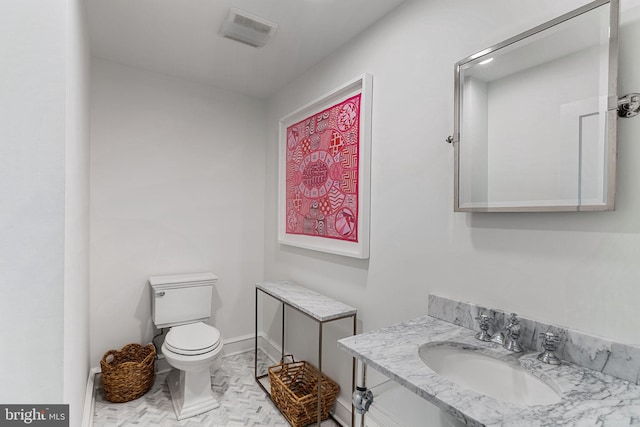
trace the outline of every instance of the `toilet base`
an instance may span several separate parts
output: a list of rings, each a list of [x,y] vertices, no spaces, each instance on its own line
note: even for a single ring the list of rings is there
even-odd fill
[[[190,417],[198,415],[219,407],[220,405],[212,392],[210,371],[208,367],[205,371],[189,372],[182,371],[174,368],[167,377],[167,382],[177,420],[181,420]]]

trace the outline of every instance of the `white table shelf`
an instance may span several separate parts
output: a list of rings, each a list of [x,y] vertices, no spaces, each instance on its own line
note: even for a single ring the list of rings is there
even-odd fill
[[[287,306],[305,315],[318,323],[318,369],[321,379],[322,369],[322,330],[324,323],[351,317],[353,321],[353,335],[356,335],[356,318],[357,310],[353,307],[308,289],[300,285],[286,281],[262,282],[256,283],[255,308],[255,359],[254,372],[256,381],[265,392],[270,396],[270,391],[265,388],[260,379],[266,377],[268,374],[258,375],[257,364],[258,338],[258,293],[262,292],[282,303],[282,327],[281,358],[284,354],[285,332],[285,310]],[[355,356],[352,360],[352,393],[355,389],[355,367],[356,361]],[[318,417],[317,426],[321,425],[321,416],[320,412],[321,400],[318,398]],[[352,406],[351,426],[353,427],[355,414]],[[318,380],[318,395],[321,396],[320,389],[320,380]]]

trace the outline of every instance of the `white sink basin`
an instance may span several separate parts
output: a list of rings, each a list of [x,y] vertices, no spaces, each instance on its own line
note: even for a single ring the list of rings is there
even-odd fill
[[[549,385],[530,373],[520,366],[518,360],[500,359],[500,355],[493,356],[476,347],[455,343],[440,342],[423,344],[419,349],[419,356],[426,365],[438,374],[463,387],[494,398],[500,401],[509,402],[525,406],[554,404],[562,400],[557,392]]]

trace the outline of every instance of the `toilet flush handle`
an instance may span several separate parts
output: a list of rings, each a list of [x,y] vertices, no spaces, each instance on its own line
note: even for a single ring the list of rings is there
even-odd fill
[[[165,295],[165,291],[160,291],[155,293],[156,297],[163,297]]]

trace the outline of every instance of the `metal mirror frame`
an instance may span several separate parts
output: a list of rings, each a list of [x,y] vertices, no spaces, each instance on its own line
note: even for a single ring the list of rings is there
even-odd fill
[[[618,100],[617,89],[619,13],[619,0],[596,0],[561,16],[472,55],[459,61],[455,64],[454,93],[454,136],[447,141],[453,143],[454,149],[454,212],[524,212],[593,211],[610,211],[615,209],[615,183],[616,173]],[[461,99],[460,78],[461,68],[467,63],[489,55],[501,49],[597,8],[607,4],[610,4],[609,17],[609,37],[608,92],[606,126],[606,138],[605,203],[594,205],[527,206],[501,207],[461,207],[459,202],[459,179],[460,131],[461,127],[460,118]]]

